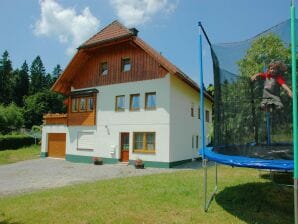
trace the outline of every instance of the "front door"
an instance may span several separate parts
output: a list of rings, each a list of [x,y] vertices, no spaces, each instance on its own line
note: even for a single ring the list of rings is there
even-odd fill
[[[121,156],[120,161],[124,162],[128,162],[129,160],[129,133],[121,133]]]

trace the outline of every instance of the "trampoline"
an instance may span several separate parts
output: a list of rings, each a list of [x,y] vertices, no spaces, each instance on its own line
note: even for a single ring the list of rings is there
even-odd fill
[[[264,98],[265,80],[261,78],[252,81],[251,78],[254,74],[264,73],[268,70],[269,66],[272,61],[281,61],[287,67],[287,71],[282,74],[286,85],[291,86],[290,24],[292,21],[288,20],[274,26],[250,39],[243,41],[220,44],[211,44],[209,41],[213,63],[214,81],[214,126],[213,147],[204,148],[204,152],[200,150],[200,154],[206,159],[227,165],[241,167],[290,171],[294,170],[293,156],[292,133],[292,100],[280,86],[277,93],[282,105],[280,109],[274,104],[267,104],[268,100]],[[267,109],[261,108],[265,101]]]
[[[205,195],[205,211],[207,211],[211,202],[217,191],[217,163],[231,166],[289,172],[294,171],[294,149],[297,145],[297,140],[293,141],[293,134],[295,119],[292,115],[293,107],[292,92],[285,87],[292,87],[295,92],[297,87],[291,83],[297,81],[292,78],[291,73],[296,74],[296,60],[292,56],[296,49],[291,44],[296,35],[291,34],[291,25],[296,27],[297,21],[293,18],[274,26],[247,40],[237,42],[218,44],[212,44],[209,39],[201,23],[199,25],[210,47],[213,65],[214,85],[214,103],[212,147],[205,147],[205,129],[204,116],[202,116],[200,130],[202,134],[201,142],[202,146],[199,152],[203,159]],[[208,202],[207,201],[207,164],[209,160],[215,162],[215,188]],[[200,74],[200,89],[204,89],[202,61],[202,38],[200,33],[199,39]],[[200,113],[205,114],[203,90],[200,94]],[[293,93],[293,98],[297,99],[297,95]]]

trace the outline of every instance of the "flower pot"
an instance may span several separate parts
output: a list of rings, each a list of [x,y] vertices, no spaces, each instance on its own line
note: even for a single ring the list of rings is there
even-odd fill
[[[135,168],[138,169],[144,169],[144,164],[135,164]]]
[[[103,165],[103,161],[94,161],[94,165]]]

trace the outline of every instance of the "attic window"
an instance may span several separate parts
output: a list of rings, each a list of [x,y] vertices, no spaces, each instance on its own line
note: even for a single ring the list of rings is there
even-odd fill
[[[108,73],[108,63],[106,62],[102,62],[100,68],[100,74],[103,75],[107,75]]]
[[[131,63],[130,58],[123,58],[121,64],[121,71],[124,72],[132,70],[131,69]]]

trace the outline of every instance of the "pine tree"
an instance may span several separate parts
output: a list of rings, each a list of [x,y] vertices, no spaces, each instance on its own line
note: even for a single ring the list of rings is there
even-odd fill
[[[53,85],[59,77],[62,72],[62,68],[61,68],[60,64],[57,64],[52,73],[53,81]]]
[[[13,76],[12,71],[13,73],[12,64],[9,58],[9,54],[8,51],[5,51],[2,56],[2,58],[0,61],[0,103],[7,105],[12,101],[12,97],[11,99],[12,94],[11,89],[12,91],[12,84]]]
[[[37,56],[32,63],[30,69],[30,81],[29,91],[30,95],[34,94],[41,91],[46,87],[45,80],[45,74],[46,74],[44,66],[40,57],[41,56]]]
[[[27,62],[25,61],[19,71],[17,69],[15,80],[14,97],[14,102],[19,106],[23,106],[23,97],[28,95],[29,93],[29,73],[28,75],[29,70]]]

